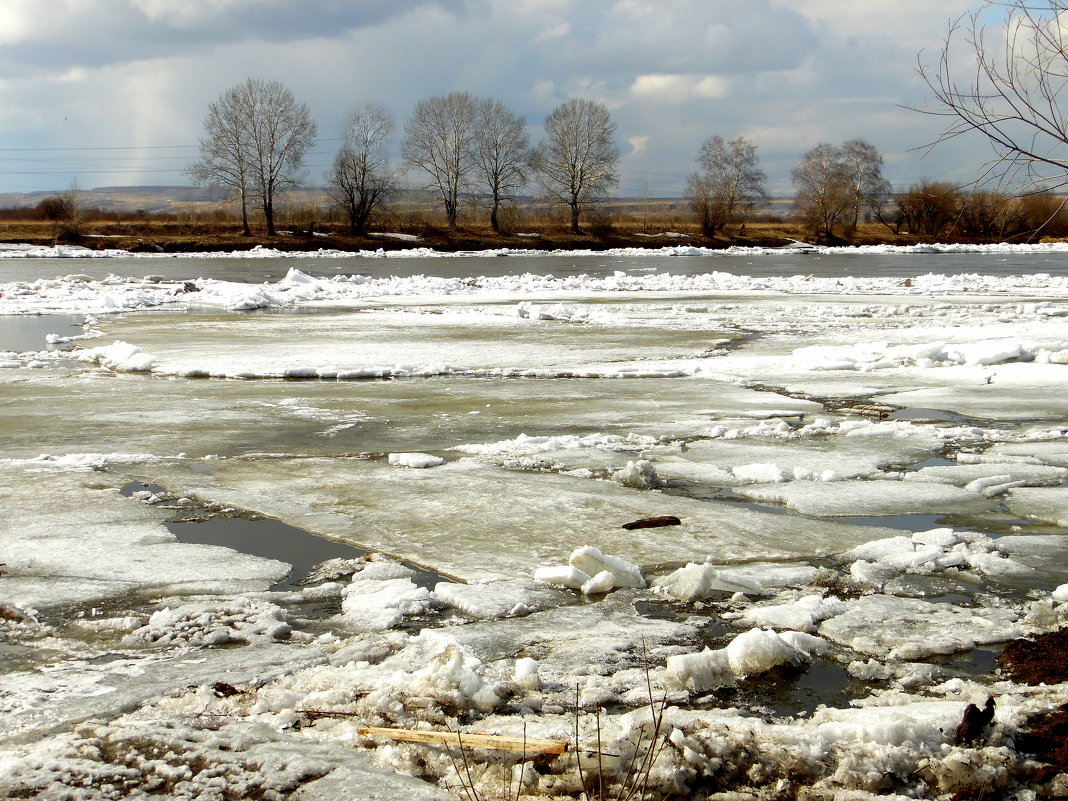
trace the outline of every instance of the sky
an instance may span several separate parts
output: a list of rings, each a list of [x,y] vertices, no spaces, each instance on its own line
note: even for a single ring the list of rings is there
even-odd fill
[[[350,112],[367,101],[379,103],[394,115],[399,133],[417,100],[461,90],[502,100],[526,119],[534,142],[542,135],[545,117],[560,103],[576,96],[604,102],[619,126],[621,196],[680,197],[705,138],[746,136],[756,144],[771,195],[792,194],[790,173],[804,152],[817,144],[861,137],[873,143],[885,158],[884,174],[898,189],[924,178],[968,181],[991,155],[985,141],[963,138],[925,155],[917,150],[938,136],[939,120],[902,107],[922,105],[931,95],[916,71],[918,52],[928,63],[936,58],[951,20],[977,7],[977,0],[315,0],[0,0],[0,193],[121,185],[188,185],[183,169],[195,158],[208,103],[248,76],[280,81],[309,106],[320,136],[306,163],[307,184],[322,184]]]

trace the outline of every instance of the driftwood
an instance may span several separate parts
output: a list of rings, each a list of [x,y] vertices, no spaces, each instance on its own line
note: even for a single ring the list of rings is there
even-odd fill
[[[362,727],[357,730],[360,735],[372,735],[398,741],[459,746],[461,749],[476,748],[522,752],[532,755],[541,754],[559,755],[569,751],[570,741],[562,740],[538,739],[500,735],[473,733],[463,733],[452,731],[445,732],[396,728]]]
[[[681,525],[681,520],[675,516],[660,516],[641,519],[621,525],[623,529],[630,530],[670,526]]]

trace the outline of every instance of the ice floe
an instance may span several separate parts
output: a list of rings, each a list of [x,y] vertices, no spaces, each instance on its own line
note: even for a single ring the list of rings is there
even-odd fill
[[[829,482],[823,481],[796,481],[785,483],[747,485],[736,488],[734,492],[757,501],[782,504],[802,514],[825,517],[878,516],[956,512],[979,512],[989,508],[986,499],[979,493],[944,484],[873,479],[865,480]]]

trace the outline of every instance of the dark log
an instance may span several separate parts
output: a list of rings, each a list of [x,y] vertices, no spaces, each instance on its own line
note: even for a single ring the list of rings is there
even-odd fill
[[[681,525],[681,520],[675,516],[657,516],[633,521],[622,525],[623,529],[629,530],[670,526]]]

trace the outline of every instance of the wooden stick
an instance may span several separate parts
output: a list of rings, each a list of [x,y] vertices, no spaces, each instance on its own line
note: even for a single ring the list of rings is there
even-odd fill
[[[475,733],[467,733],[373,727],[362,727],[357,730],[360,735],[375,735],[398,741],[451,745],[458,745],[463,748],[482,748],[511,751],[525,751],[531,754],[563,754],[569,750],[570,741],[560,740],[536,739],[499,735]]]

